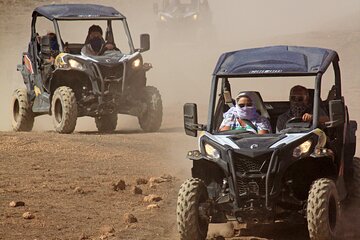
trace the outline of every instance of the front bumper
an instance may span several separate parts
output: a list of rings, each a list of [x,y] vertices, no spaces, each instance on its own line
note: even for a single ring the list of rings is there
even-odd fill
[[[149,70],[148,64],[144,64],[135,70],[131,68],[127,62],[121,62],[113,66],[92,63],[93,71],[90,78],[92,86],[91,93],[85,95],[80,103],[82,111],[82,115],[95,116],[116,113],[128,114],[136,116],[141,115],[143,108],[141,101],[141,96],[142,90],[146,85],[146,77],[145,72]]]
[[[272,209],[270,198],[276,195],[277,190],[274,186],[274,174],[275,176],[278,157],[278,151],[276,150],[265,154],[255,158],[251,158],[237,154],[230,150],[228,151],[228,155],[234,195],[234,201],[237,207],[242,208],[248,208],[246,201],[250,199],[256,199],[265,202],[260,206],[270,210]]]

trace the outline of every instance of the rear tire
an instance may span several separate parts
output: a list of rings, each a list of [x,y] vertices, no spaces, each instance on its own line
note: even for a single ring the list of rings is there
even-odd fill
[[[138,118],[140,126],[145,132],[154,132],[159,130],[162,122],[163,109],[162,108],[162,101],[161,96],[157,88],[156,88],[152,86],[146,86],[145,89],[144,94],[145,94],[144,98],[146,105],[146,111],[140,116]]]
[[[12,123],[12,127],[14,131],[31,131],[33,127],[34,121],[34,113],[32,112],[31,105],[28,98],[26,89],[18,89],[14,91],[12,98],[12,110],[13,114]]]
[[[313,182],[309,192],[308,200],[307,205],[307,218],[309,235],[311,240],[332,240],[336,239],[340,218],[340,203],[338,194],[336,186],[333,180],[322,178]]]
[[[205,240],[207,236],[208,229],[209,223],[209,219],[200,218],[199,209],[201,203],[205,203],[208,199],[208,193],[205,185],[203,181],[197,178],[193,178],[187,180],[182,184],[178,194],[177,207],[177,220],[178,230],[180,234],[180,240]]]
[[[96,126],[99,132],[112,132],[116,129],[118,117],[117,118],[117,114],[108,114],[110,115],[106,115],[95,117],[95,120]]]
[[[77,120],[77,104],[75,94],[71,88],[64,86],[60,86],[62,87],[57,88],[54,93],[52,99],[52,114],[54,126],[56,131],[60,133],[72,133],[75,128]]]

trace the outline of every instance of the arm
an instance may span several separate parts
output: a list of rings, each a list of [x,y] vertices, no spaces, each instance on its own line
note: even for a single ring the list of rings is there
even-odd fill
[[[290,119],[289,116],[289,111],[286,112],[278,116],[276,126],[276,132],[279,132],[285,128],[286,121],[289,119]]]
[[[260,130],[259,129],[258,134],[267,134],[270,132],[267,130]]]
[[[224,127],[220,127],[219,131],[226,131],[231,130],[230,126],[222,126]]]
[[[231,130],[232,124],[233,126],[233,122],[235,119],[235,115],[231,113],[225,113],[224,116],[224,118],[219,128],[219,131],[224,131]]]
[[[256,126],[258,130],[257,133],[260,134],[267,134],[271,132],[271,125],[268,119],[264,117],[260,117],[256,123]]]
[[[322,108],[320,106],[319,111],[319,122],[320,124],[324,124],[324,123],[329,121],[330,120],[328,116]],[[302,116],[302,120],[306,122],[308,122],[312,121],[313,117],[313,115],[308,113],[306,113]]]

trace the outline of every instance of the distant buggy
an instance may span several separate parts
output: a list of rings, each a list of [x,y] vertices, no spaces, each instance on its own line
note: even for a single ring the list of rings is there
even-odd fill
[[[12,126],[15,131],[32,131],[35,116],[46,114],[52,115],[55,130],[60,133],[70,133],[74,131],[78,117],[87,116],[94,117],[97,128],[101,132],[110,132],[116,129],[118,114],[127,114],[137,117],[141,128],[147,132],[158,131],[162,121],[162,102],[160,93],[155,87],[147,86],[146,72],[151,68],[150,64],[144,63],[141,53],[150,49],[150,38],[148,34],[141,34],[141,45],[138,50],[134,47],[126,19],[123,15],[113,8],[99,5],[87,4],[63,4],[59,5],[49,5],[38,7],[32,12],[31,37],[27,52],[23,53],[22,61],[18,68],[23,77],[26,89],[18,89],[14,92],[12,104],[13,114]],[[85,56],[80,52],[85,42],[69,42],[69,38],[76,34],[79,28],[70,30],[64,27],[65,31],[61,33],[60,26],[80,22],[84,23],[85,33],[88,27],[95,22],[102,25],[106,29],[104,42],[113,44],[118,47],[112,50],[103,49],[102,54],[98,56]],[[50,35],[39,36],[39,20],[47,21],[52,24],[57,48],[53,48],[54,42]],[[119,38],[123,38],[125,43],[119,44]],[[86,34],[82,37],[85,41]]]
[[[167,33],[170,35],[175,34],[177,39],[179,36],[179,32],[183,34],[188,35],[187,37],[196,37],[191,35],[197,35],[200,30],[204,30],[210,27],[212,22],[211,18],[211,14],[208,2],[208,0],[162,0],[160,6],[158,3],[154,3],[154,11],[157,16],[157,21],[159,29],[162,33],[162,34]]]
[[[184,123],[186,134],[197,137],[197,131],[201,131],[198,150],[189,151],[187,156],[193,163],[192,178],[183,183],[179,192],[177,206],[177,222],[181,240],[205,240],[209,223],[218,223],[236,220],[241,223],[254,224],[274,223],[275,221],[302,222],[306,219],[310,237],[314,240],[333,239],[337,237],[340,218],[340,205],[349,193],[359,197],[360,160],[354,157],[356,146],[356,135],[357,123],[350,120],[344,97],[341,90],[341,81],[338,54],[333,50],[318,48],[287,46],[262,47],[225,53],[220,57],[213,74],[211,85],[210,100],[207,125],[198,124],[196,104],[184,104]],[[269,119],[274,133],[259,135],[243,130],[218,131],[223,115],[233,103],[230,80],[233,84],[246,78],[262,78],[265,84],[281,84],[282,79],[294,79],[294,85],[299,84],[295,80],[301,77],[314,77],[314,89],[308,89],[312,92],[313,118],[312,124],[298,119],[289,119],[284,130],[275,133],[275,127],[278,116],[289,108],[289,102],[281,101],[264,101],[257,91],[246,91],[247,95],[251,95],[259,114]],[[334,72],[333,85],[326,100],[320,99],[323,75],[331,65]],[[320,105],[327,110],[330,120],[324,125],[318,124]],[[283,78],[271,81],[272,77]]]

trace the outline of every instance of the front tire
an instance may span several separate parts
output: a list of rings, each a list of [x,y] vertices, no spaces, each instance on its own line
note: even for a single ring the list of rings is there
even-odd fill
[[[54,126],[56,131],[60,133],[72,133],[75,128],[77,120],[77,104],[75,94],[71,88],[64,86],[60,86],[62,87],[57,88],[54,93],[52,99],[52,115]]]
[[[18,89],[14,91],[12,98],[12,110],[13,114],[12,123],[12,127],[14,131],[31,131],[33,127],[34,121],[34,114],[32,111],[31,107],[31,103],[29,102],[26,89]]]
[[[95,120],[96,126],[99,132],[112,132],[116,129],[118,117],[117,118],[117,114],[108,114],[110,115],[106,115],[95,117]]]
[[[203,181],[197,178],[193,178],[187,180],[182,184],[178,194],[177,209],[177,220],[178,230],[180,234],[180,240],[205,240],[207,235],[209,223],[209,219],[204,217],[200,216],[199,209],[202,203],[205,203],[208,199],[208,193],[205,185]]]
[[[308,200],[307,205],[307,218],[309,235],[311,240],[332,240],[336,239],[340,218],[340,202],[336,186],[333,180],[322,178],[313,182],[309,192]]]
[[[162,122],[163,109],[162,108],[162,101],[161,96],[157,88],[156,88],[152,86],[147,86],[145,87],[144,96],[145,94],[144,99],[146,106],[146,111],[140,116],[138,118],[140,126],[145,132],[154,132],[159,130]]]

